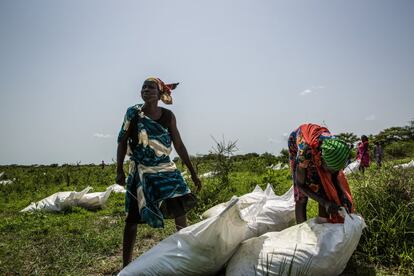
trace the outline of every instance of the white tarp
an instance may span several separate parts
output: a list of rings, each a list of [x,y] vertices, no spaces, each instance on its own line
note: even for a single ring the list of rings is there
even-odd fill
[[[358,159],[348,165],[343,171],[345,175],[347,175],[358,172],[360,165],[361,161],[362,160]]]
[[[54,194],[35,203],[32,203],[27,207],[20,211],[22,212],[30,212],[40,210],[55,212],[63,211],[64,210],[77,205],[79,201],[92,187],[88,187],[80,192],[71,191],[63,192],[58,192]]]
[[[253,236],[248,227],[247,222],[242,219],[237,202],[237,198],[232,200],[224,210],[218,215],[202,221],[196,224],[189,226],[170,236],[165,239],[135,260],[122,270],[118,275],[213,275],[218,272],[234,253],[240,243],[244,240]],[[249,216],[256,216],[253,212]]]
[[[398,165],[395,165],[394,168],[400,168],[404,169],[409,168],[414,168],[414,160],[411,160],[410,162]]]
[[[226,275],[288,275],[288,269],[293,259],[291,275],[312,275],[339,275],[345,268],[347,263],[357,246],[363,230],[366,226],[362,217],[354,214],[349,215],[343,210],[340,211],[345,217],[345,222],[342,224],[335,224],[327,223],[319,224],[313,219],[298,225],[296,225],[279,232],[270,232],[259,237],[250,239],[243,242],[228,264],[226,270]]]

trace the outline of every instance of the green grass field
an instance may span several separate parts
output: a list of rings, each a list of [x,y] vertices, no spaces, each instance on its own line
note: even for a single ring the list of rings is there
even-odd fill
[[[124,221],[124,194],[112,194],[105,208],[97,211],[89,211],[76,207],[61,213],[18,213],[21,209],[58,191],[79,191],[90,185],[96,191],[103,191],[115,181],[115,165],[110,165],[102,169],[98,166],[87,165],[83,166],[0,166],[0,172],[5,172],[2,179],[14,179],[14,184],[0,185],[0,275],[102,275],[115,274],[121,269],[122,237]],[[357,174],[349,178],[358,211],[363,215],[369,227],[364,233],[359,246],[350,261],[344,275],[412,274],[414,265],[414,169],[396,170],[389,166],[379,170],[374,167],[368,170],[365,175]],[[190,224],[199,221],[201,213],[216,204],[230,199],[232,195],[241,195],[251,191],[256,184],[263,188],[270,182],[277,193],[282,194],[292,185],[288,169],[277,171],[266,169],[262,163],[250,160],[235,162],[227,185],[222,188],[219,177],[202,179],[204,187],[202,192],[198,195],[199,205],[188,214]],[[158,230],[145,226],[140,226],[135,251],[136,257],[175,231],[174,222],[169,220],[165,229]],[[310,199],[308,207],[308,217],[316,216],[318,206]],[[200,163],[200,173],[208,171],[213,165]],[[401,163],[410,159],[396,161]],[[221,187],[219,193],[216,187]]]

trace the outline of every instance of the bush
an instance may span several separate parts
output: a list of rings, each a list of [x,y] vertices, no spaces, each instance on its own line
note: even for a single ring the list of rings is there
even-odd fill
[[[350,179],[353,187],[352,191],[357,210],[364,218],[368,227],[360,242],[357,252],[358,257],[369,263],[379,264],[383,266],[396,266],[409,269],[414,267],[414,198],[413,194],[414,190],[414,170],[397,170],[390,167],[386,167],[379,171],[370,170],[364,176],[358,175]]]
[[[408,157],[414,155],[414,142],[409,141],[405,141],[403,142],[395,142],[385,147],[384,151],[388,158],[393,158],[391,159],[399,158],[403,158]]]

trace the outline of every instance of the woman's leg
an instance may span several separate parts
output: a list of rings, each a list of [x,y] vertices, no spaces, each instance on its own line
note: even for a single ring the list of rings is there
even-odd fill
[[[186,215],[184,215],[182,216],[176,217],[175,220],[176,230],[178,231],[188,226],[187,225]]]
[[[299,224],[306,221],[307,219],[306,209],[308,200],[308,197],[304,196],[302,198],[298,199],[295,203],[295,212],[296,220],[297,224]]]
[[[123,267],[127,266],[132,260],[132,258],[133,250],[137,234],[137,223],[126,222],[125,224],[123,240]]]

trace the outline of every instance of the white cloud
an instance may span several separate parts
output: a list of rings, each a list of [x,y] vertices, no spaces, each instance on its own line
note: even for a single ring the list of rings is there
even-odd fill
[[[313,90],[307,89],[303,91],[299,94],[302,96],[304,96],[313,92],[311,91]]]
[[[313,93],[317,93],[317,90],[320,90],[325,88],[325,86],[323,85],[316,85],[318,86],[313,86],[309,89],[305,89],[305,90],[299,93],[302,96],[309,95],[307,94]]]
[[[109,134],[95,133],[92,135],[97,138],[102,138],[107,139],[105,138],[110,138],[113,136]]]
[[[376,116],[373,114],[370,115],[366,117],[365,118],[366,121],[372,121],[376,120]]]

